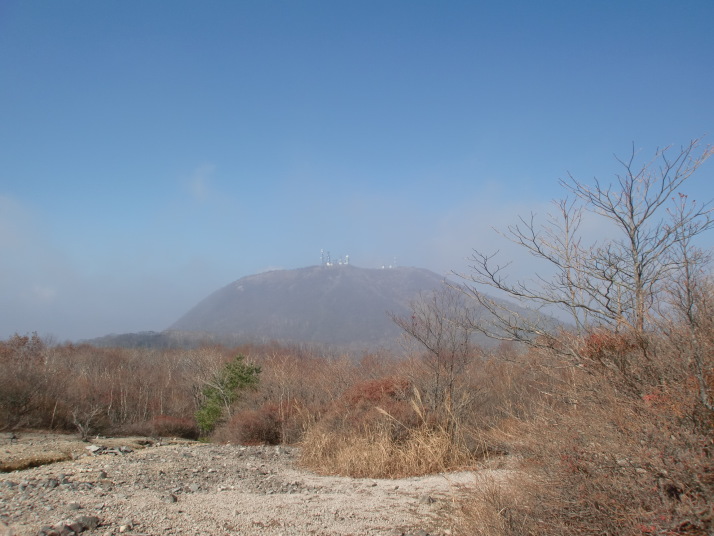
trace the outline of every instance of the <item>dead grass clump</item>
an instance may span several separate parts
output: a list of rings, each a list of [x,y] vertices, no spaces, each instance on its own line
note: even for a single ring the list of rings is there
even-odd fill
[[[461,503],[461,514],[457,530],[459,534],[467,534],[471,536],[520,536],[538,533],[538,522],[536,512],[547,507],[547,498],[543,492],[542,486],[538,486],[521,475],[517,481],[515,478],[504,482],[491,482],[475,490],[468,500]]]
[[[345,393],[320,420],[308,429],[301,442],[303,463],[315,470],[331,474],[338,474],[356,477],[393,478],[441,472],[465,466],[474,460],[474,455],[454,422],[442,420],[424,408],[417,390],[413,390],[411,397],[407,397],[409,385],[405,380],[389,378],[364,382],[354,386]]]
[[[441,472],[461,467],[473,461],[473,457],[467,448],[456,445],[447,430],[424,425],[409,430],[407,435],[399,441],[395,440],[391,430],[391,424],[386,421],[375,422],[369,427],[337,433],[326,431],[319,424],[308,431],[302,444],[301,457],[303,464],[323,473],[344,475],[361,478],[397,478]]]

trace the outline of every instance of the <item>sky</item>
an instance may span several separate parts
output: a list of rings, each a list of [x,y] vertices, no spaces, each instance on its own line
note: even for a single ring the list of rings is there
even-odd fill
[[[714,144],[714,2],[708,0],[425,1],[421,0],[82,1],[0,0],[0,338],[34,332],[60,341],[166,328],[208,294],[242,277],[272,269],[290,269],[319,264],[321,249],[367,269],[391,264],[427,268],[441,274],[467,271],[472,251],[501,249],[512,256],[515,270],[529,270],[529,258],[501,243],[495,231],[532,212],[542,215],[564,194],[557,181],[571,174],[586,182],[596,177],[607,183],[620,169],[614,156],[628,156],[634,147],[646,160],[662,145],[680,146],[704,135],[704,143]],[[712,160],[689,181],[685,191],[698,199],[714,199]]]

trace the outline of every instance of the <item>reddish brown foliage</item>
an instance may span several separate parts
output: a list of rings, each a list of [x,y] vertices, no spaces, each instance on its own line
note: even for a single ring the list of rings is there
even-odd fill
[[[281,442],[280,437],[280,425],[276,413],[269,408],[263,408],[257,409],[248,409],[240,411],[233,416],[215,436],[216,440],[234,442],[247,445],[266,444],[278,444]]]
[[[410,382],[404,378],[389,378],[370,380],[361,382],[354,385],[347,390],[343,396],[344,400],[351,405],[356,405],[362,403],[373,404],[377,404],[389,401],[402,401],[406,399],[407,392],[410,386]]]
[[[191,418],[170,416],[166,415],[160,415],[153,418],[149,423],[152,431],[152,435],[160,437],[179,437],[189,439],[198,439],[199,435],[199,430],[196,424],[195,419]]]
[[[599,362],[617,356],[625,355],[635,350],[637,346],[631,337],[625,334],[617,333],[604,329],[593,332],[584,338],[581,353],[585,358]]]

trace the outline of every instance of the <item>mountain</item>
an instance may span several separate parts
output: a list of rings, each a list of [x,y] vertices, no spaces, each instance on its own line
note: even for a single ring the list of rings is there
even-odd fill
[[[328,266],[324,265],[290,270],[271,271],[242,278],[218,290],[200,302],[171,326],[167,332],[190,332],[255,342],[272,340],[295,343],[314,343],[334,346],[371,348],[395,346],[402,330],[389,318],[389,312],[398,315],[408,314],[410,305],[420,294],[434,290],[443,285],[444,277],[425,269],[403,267],[386,269],[367,269],[344,264]]]

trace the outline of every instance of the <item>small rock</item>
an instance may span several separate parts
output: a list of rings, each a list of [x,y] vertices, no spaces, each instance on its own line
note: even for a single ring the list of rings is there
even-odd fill
[[[78,534],[84,531],[85,527],[80,523],[76,521],[71,522],[65,526],[70,529],[73,533]]]
[[[71,510],[78,510],[82,508],[80,504],[76,502],[71,502],[68,504],[68,508]]]
[[[47,536],[53,536],[57,535],[62,536],[71,536],[77,534],[66,524],[70,522],[69,521],[65,522],[60,522],[53,526]]]
[[[94,530],[99,526],[100,522],[99,518],[95,516],[87,516],[83,515],[75,518],[75,523],[82,527],[81,531],[88,530]]]

